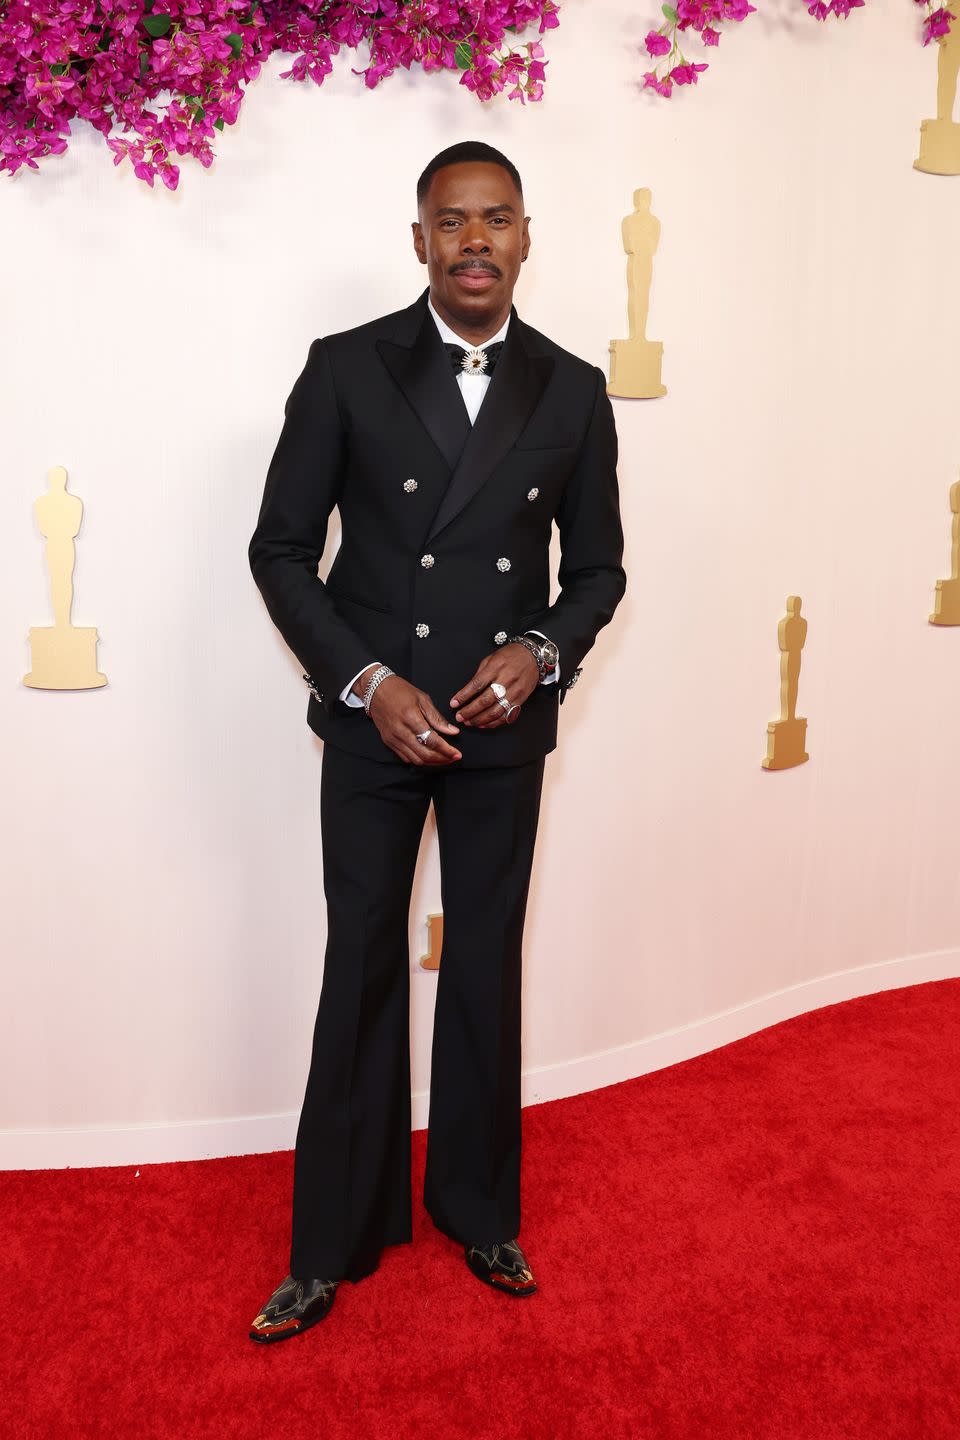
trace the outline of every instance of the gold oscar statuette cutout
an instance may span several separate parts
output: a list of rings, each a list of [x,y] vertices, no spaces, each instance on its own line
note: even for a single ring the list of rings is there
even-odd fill
[[[647,187],[634,191],[634,212],[622,221],[623,245],[628,257],[627,276],[629,338],[610,341],[610,378],[607,388],[608,395],[626,398],[658,398],[668,393],[661,380],[663,343],[645,338],[653,270],[653,259],[660,237],[660,221],[651,213],[651,191]]]
[[[937,118],[921,120],[920,152],[913,167],[926,173],[942,175],[960,175],[960,124],[953,119],[960,71],[960,20],[953,20],[947,34],[937,38],[938,56]]]
[[[422,968],[428,970],[439,970],[443,939],[443,912],[427,914],[428,949],[427,954],[421,956],[419,963]]]
[[[952,516],[951,577],[947,579],[936,580],[935,611],[929,617],[929,622],[936,625],[951,626],[960,625],[960,480],[950,487],[949,497]]]
[[[97,631],[95,627],[74,627],[70,621],[73,597],[74,540],[80,529],[83,511],[82,500],[66,491],[67,473],[63,466],[54,466],[48,472],[48,491],[34,502],[34,509],[40,530],[46,540],[45,555],[51,590],[54,625],[29,629],[32,668],[22,682],[32,688],[60,690],[85,690],[105,686],[108,678],[97,670]]]
[[[794,767],[808,760],[805,745],[807,720],[796,715],[801,655],[807,632],[807,620],[801,616],[801,597],[791,596],[786,601],[787,613],[778,624],[778,643],[781,654],[780,673],[781,679],[780,694],[781,718],[768,724],[768,751],[762,763],[764,769],[775,770]]]

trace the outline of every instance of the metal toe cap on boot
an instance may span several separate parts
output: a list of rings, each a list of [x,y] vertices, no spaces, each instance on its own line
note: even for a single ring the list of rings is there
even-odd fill
[[[537,1288],[532,1272],[517,1241],[512,1240],[487,1246],[465,1246],[466,1262],[473,1273],[484,1282],[505,1293],[521,1297],[533,1294]]]
[[[332,1306],[339,1281],[325,1281],[321,1279],[298,1280],[289,1274],[273,1293],[251,1324],[249,1338],[262,1344],[289,1338],[300,1333],[324,1318]]]

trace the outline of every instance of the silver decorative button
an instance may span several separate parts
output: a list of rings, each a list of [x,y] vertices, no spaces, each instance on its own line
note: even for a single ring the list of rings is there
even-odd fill
[[[429,625],[423,622],[418,622],[415,628],[416,635],[420,638],[426,638],[430,632]]]
[[[540,493],[538,487],[532,487],[527,494],[528,501],[532,501],[536,499]]]
[[[506,642],[508,635],[505,630],[499,630],[494,636],[495,644],[501,645]]]
[[[413,478],[409,478],[404,483],[403,488],[406,493],[413,493],[417,488],[418,482]]]
[[[423,555],[420,562],[423,568],[430,568],[435,564],[433,554],[426,553],[428,554]]]
[[[510,571],[511,563],[507,557],[499,557],[496,563],[498,570],[502,572]]]

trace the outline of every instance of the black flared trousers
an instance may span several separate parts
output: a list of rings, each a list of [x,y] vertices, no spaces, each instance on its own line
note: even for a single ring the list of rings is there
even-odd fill
[[[411,1102],[408,921],[412,885],[425,816],[432,798],[438,829],[444,933],[433,1030],[424,1204],[435,1224],[455,1241],[483,1244],[514,1238],[520,1227],[521,1108],[520,1104],[522,935],[539,812],[545,757],[517,766],[465,769],[378,762],[326,745],[321,776],[321,831],[328,933],[310,1068],[296,1142],[290,1269],[296,1278],[357,1279],[376,1268],[383,1246],[411,1240]]]

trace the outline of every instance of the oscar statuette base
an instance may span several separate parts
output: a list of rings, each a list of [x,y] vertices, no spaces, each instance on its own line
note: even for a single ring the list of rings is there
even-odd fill
[[[768,752],[762,763],[763,769],[776,770],[794,767],[810,759],[805,750],[805,742],[807,719],[798,717],[792,720],[775,721],[768,724]]]
[[[610,369],[610,380],[607,386],[607,395],[625,398],[658,398],[668,393],[661,380],[663,342],[623,339],[610,341],[611,364]]]
[[[107,676],[97,671],[97,627],[50,626],[31,628],[29,632],[32,668],[23,678],[23,683],[32,688],[63,690],[84,690],[102,687],[107,684]]]
[[[914,164],[915,168],[925,173],[943,175],[960,175],[960,123],[936,119],[926,119],[921,122],[920,153]]]
[[[960,578],[936,581],[935,611],[929,617],[929,623],[937,625],[948,626],[960,625]]]

